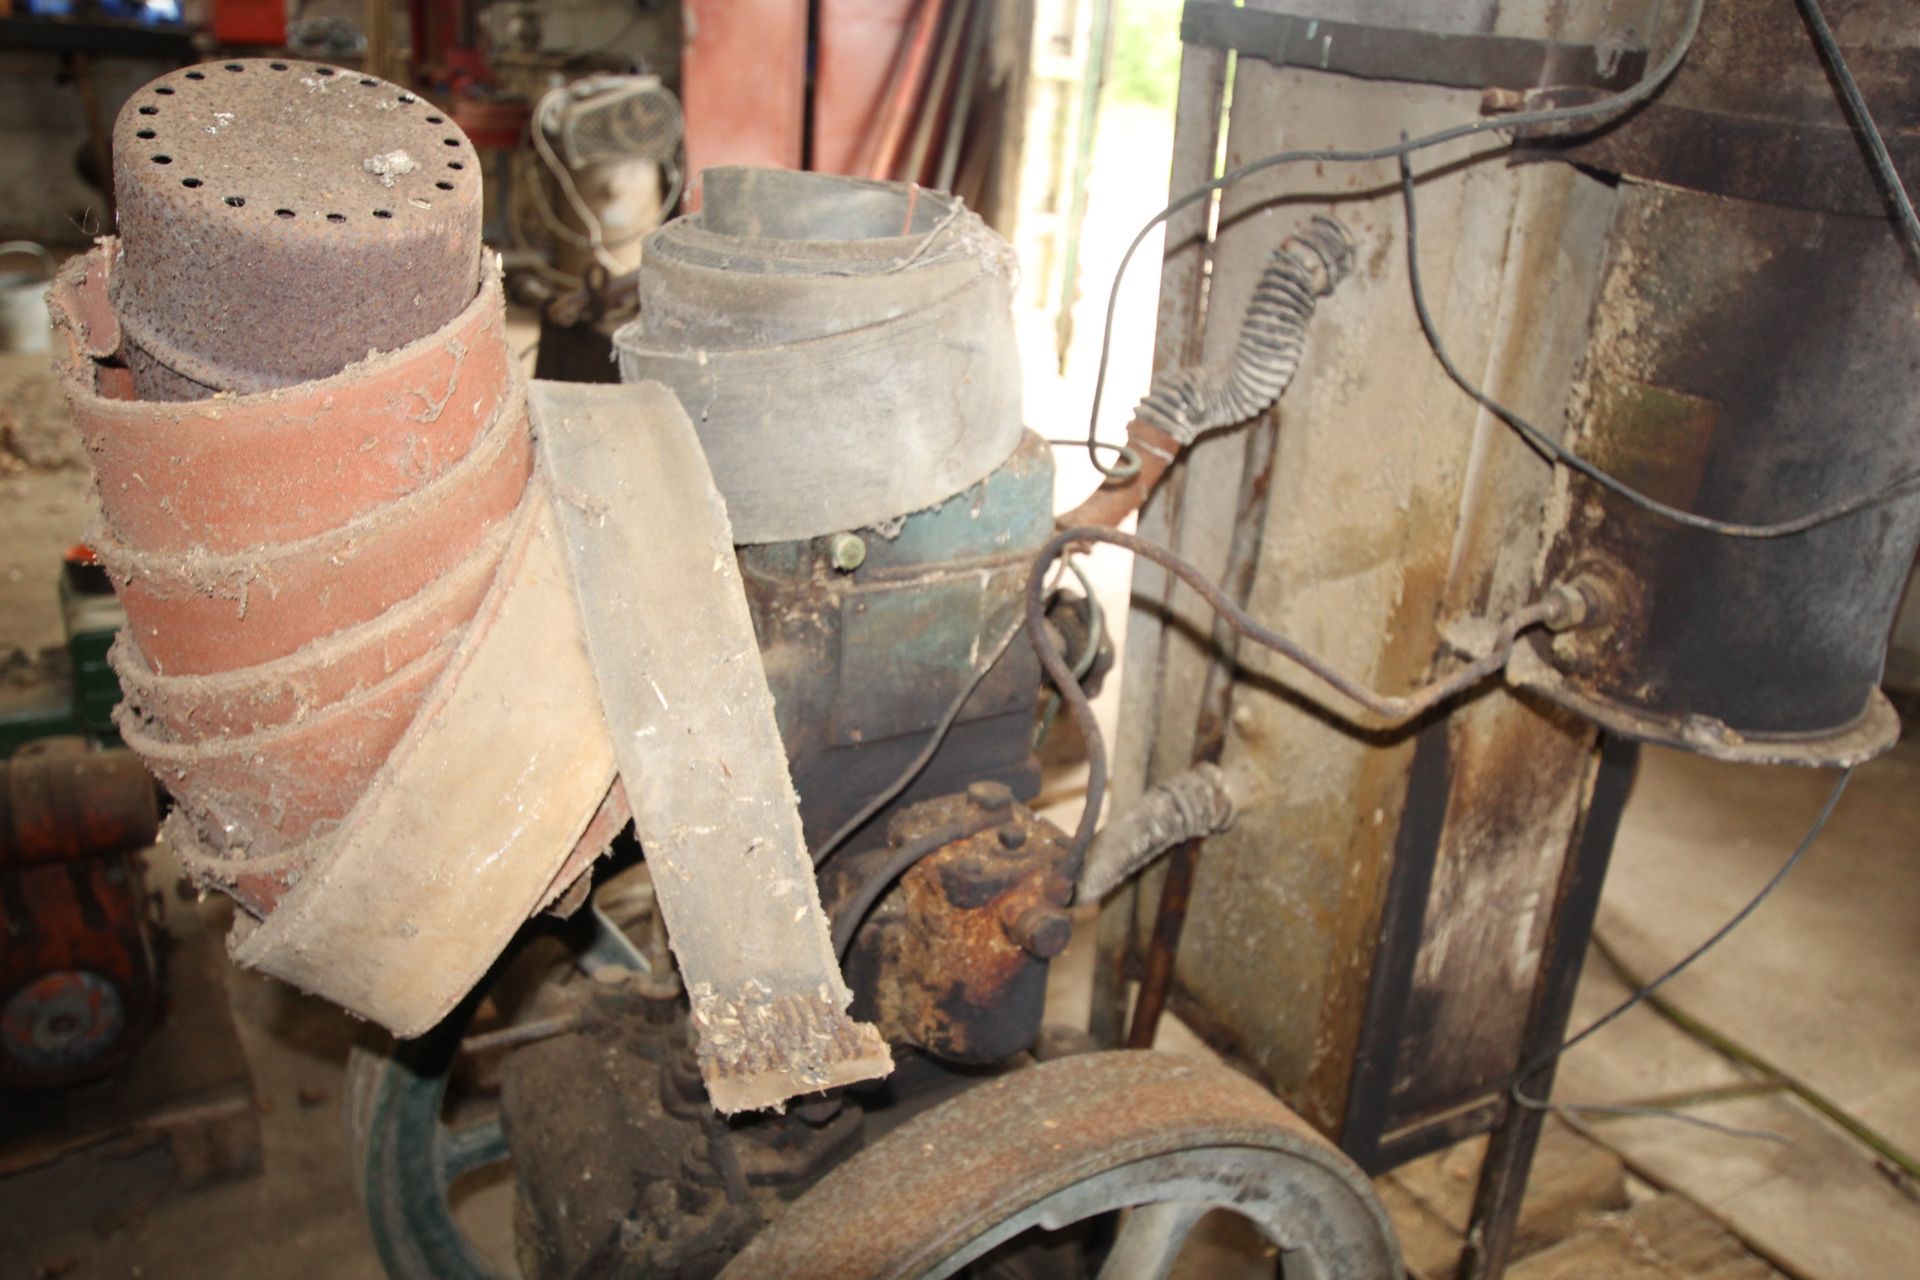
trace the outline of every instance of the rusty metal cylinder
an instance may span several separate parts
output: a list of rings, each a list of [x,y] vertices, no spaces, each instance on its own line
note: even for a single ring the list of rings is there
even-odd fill
[[[442,327],[471,303],[480,283],[481,175],[476,153],[463,132],[429,103],[396,85],[349,69],[295,60],[242,59],[173,71],[135,92],[121,112],[114,131],[114,176],[122,254],[113,271],[113,305],[127,340],[136,393],[144,400],[194,400],[222,392],[258,392],[331,375],[374,352],[393,351]]]
[[[1575,411],[1577,451],[1640,490],[1682,509],[1745,525],[1783,522],[1880,487],[1920,468],[1920,277],[1871,187],[1863,156],[1793,6],[1710,3],[1696,46],[1669,89],[1642,114],[1572,151],[1575,158],[1622,174],[1595,322]],[[1596,606],[1593,625],[1538,642],[1528,683],[1620,732],[1732,759],[1838,764],[1860,760],[1892,744],[1898,722],[1877,688],[1892,623],[1920,535],[1920,496],[1909,493],[1799,534],[1751,539],[1680,527],[1573,479],[1547,572],[1552,581],[1581,580]],[[1903,165],[1920,156],[1920,115],[1896,70],[1920,66],[1920,41],[1902,4],[1860,4],[1839,33]],[[1761,147],[1778,185],[1747,162]]]

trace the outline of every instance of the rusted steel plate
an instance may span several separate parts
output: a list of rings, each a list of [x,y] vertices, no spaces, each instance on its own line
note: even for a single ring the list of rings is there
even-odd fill
[[[538,383],[534,391],[543,471],[555,491],[598,689],[672,946],[690,998],[700,1067],[714,1106],[724,1113],[779,1105],[790,1097],[886,1074],[892,1061],[876,1029],[846,1016],[852,996],[841,976],[807,850],[772,699],[740,578],[727,512],[692,424],[669,389],[653,382],[621,385]]]
[[[1288,1157],[1294,1242],[1312,1252],[1316,1274],[1374,1278],[1400,1274],[1392,1231],[1359,1170],[1276,1099],[1246,1078],[1218,1064],[1148,1052],[1084,1054],[1022,1070],[984,1084],[909,1122],[830,1173],[752,1242],[723,1272],[724,1280],[823,1280],[829,1277],[880,1280],[949,1273],[940,1265],[996,1224],[1079,1184],[1163,1157],[1217,1149],[1271,1151]],[[1246,1200],[1276,1189],[1243,1187]]]
[[[1864,160],[1862,146],[1795,4],[1773,0],[1763,3],[1709,0],[1688,55],[1658,96],[1611,127],[1583,135],[1569,147],[1540,143],[1538,155],[1565,155],[1578,163],[1690,190],[1811,210],[1880,218],[1886,214],[1885,195]],[[1920,102],[1911,87],[1920,80],[1920,32],[1906,3],[1886,0],[1833,7],[1833,30],[1899,170],[1910,187],[1920,182]]]
[[[1246,283],[1306,202],[1325,198],[1362,241],[1364,269],[1327,305],[1282,418],[1273,505],[1251,611],[1268,623],[1304,635],[1383,685],[1406,688],[1448,659],[1440,623],[1521,604],[1531,586],[1547,469],[1445,381],[1408,310],[1398,203],[1377,194],[1395,175],[1386,166],[1264,173],[1223,194],[1209,295],[1191,288],[1176,323],[1204,301],[1209,314],[1202,354],[1230,351]],[[1349,1083],[1377,1048],[1369,1103],[1376,1121],[1389,1104],[1401,1027],[1373,1027],[1371,980],[1408,791],[1411,734],[1359,734],[1317,716],[1295,675],[1262,654],[1244,654],[1223,763],[1259,785],[1235,829],[1214,840],[1193,887],[1192,923],[1182,947],[1174,1007],[1216,1046],[1253,1065],[1313,1122],[1335,1133],[1348,1117]],[[1434,157],[1422,190],[1428,295],[1459,362],[1528,412],[1559,421],[1568,373],[1583,347],[1586,304],[1598,271],[1557,237],[1560,169],[1515,170],[1493,162],[1452,167],[1465,150]],[[1473,95],[1423,86],[1398,89],[1241,59],[1227,145],[1229,167],[1268,151],[1276,133],[1311,135],[1330,145],[1365,145],[1477,112]],[[1150,782],[1188,763],[1212,619],[1143,570],[1135,581],[1155,604],[1135,611],[1130,628],[1161,660],[1128,671],[1124,720],[1151,724],[1139,769]],[[1435,878],[1445,895],[1493,884],[1513,935],[1538,933],[1525,909],[1553,887],[1557,868],[1540,850],[1565,847],[1565,809],[1516,796],[1503,838],[1463,817],[1445,830]],[[1218,570],[1230,535],[1241,443],[1221,441],[1189,458],[1145,512],[1184,554]],[[1420,987],[1422,1010],[1454,1028],[1526,984],[1535,955],[1465,946],[1419,958],[1435,981]],[[1451,1085],[1490,1059],[1485,1041],[1450,1063],[1445,1045],[1422,1061]],[[1580,12],[1557,24],[1553,37],[1592,44],[1604,14]],[[1477,768],[1457,796],[1466,810],[1511,785]],[[1132,932],[1136,947],[1151,926],[1156,878],[1145,876]],[[1438,24],[1430,6],[1402,5],[1367,20]],[[1483,712],[1504,733],[1529,715],[1515,700]],[[1496,24],[1491,5],[1466,26],[1530,35],[1527,18]],[[1424,896],[1410,911],[1407,968],[1420,950]],[[1597,244],[1611,205],[1580,226]],[[1163,329],[1165,350],[1183,353],[1186,332]],[[1273,980],[1247,984],[1250,963]],[[1528,306],[1534,297],[1556,301],[1551,313]]]
[[[1622,89],[1640,79],[1646,64],[1645,50],[1612,43],[1607,48],[1462,30],[1437,31],[1420,27],[1334,20],[1324,17],[1238,7],[1219,0],[1189,0],[1181,14],[1181,38],[1185,43],[1238,52],[1277,66],[1294,66],[1360,78],[1478,89],[1500,87],[1525,90],[1544,85],[1576,85],[1588,88]]]
[[[345,68],[294,60],[241,59],[170,72],[131,96],[115,124],[114,165],[122,259],[114,272],[112,301],[130,341],[135,383],[144,399],[198,399],[215,391],[250,392],[326,377],[373,352],[397,349],[455,319],[471,302],[480,279],[481,174],[473,147],[432,105],[395,85]]]

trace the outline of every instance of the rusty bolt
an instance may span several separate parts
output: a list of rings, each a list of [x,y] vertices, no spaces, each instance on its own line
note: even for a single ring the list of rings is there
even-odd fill
[[[1611,611],[1612,593],[1607,582],[1594,573],[1582,573],[1569,581],[1556,584],[1547,592],[1547,600],[1553,609],[1545,621],[1548,628],[1557,633],[1593,627],[1604,622]]]
[[[867,548],[863,539],[856,534],[847,532],[832,534],[827,543],[827,551],[829,562],[836,571],[850,573],[860,568],[866,559]]]
[[[1002,849],[1010,851],[1019,850],[1027,843],[1027,832],[1018,826],[1006,825],[998,828],[996,834],[999,845]]]
[[[1546,600],[1550,610],[1546,618],[1547,628],[1557,633],[1581,627],[1586,621],[1589,611],[1588,602],[1577,586],[1571,583],[1557,583],[1547,591]]]
[[[997,781],[983,780],[970,784],[967,793],[969,799],[976,805],[983,809],[994,811],[1006,809],[1013,803],[1014,798],[1011,790],[1006,784]]]
[[[1009,936],[1018,945],[1038,959],[1050,959],[1064,951],[1069,943],[1072,929],[1071,920],[1065,913],[1053,907],[1036,905],[1023,912],[1009,929]]]

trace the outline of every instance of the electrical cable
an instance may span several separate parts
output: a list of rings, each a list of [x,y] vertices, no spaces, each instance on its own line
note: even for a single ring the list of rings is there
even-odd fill
[[[905,790],[925,769],[944,742],[966,704],[990,671],[996,666],[1025,624],[1022,618],[1016,621],[994,645],[975,668],[968,680],[949,705],[921,750],[893,781],[874,796],[825,840],[813,849],[812,860],[816,869],[823,865],[848,839]]]
[[[1920,219],[1895,165],[1879,128],[1837,43],[1817,0],[1797,0],[1817,46],[1837,82],[1844,104],[1867,144],[1870,162],[1894,208],[1896,220],[1917,254],[1920,254]]]
[[[1408,254],[1416,307],[1428,340],[1453,382],[1551,462],[1558,462],[1639,507],[1682,526],[1735,538],[1766,539],[1796,535],[1920,489],[1920,470],[1911,471],[1886,484],[1793,519],[1767,524],[1743,524],[1701,516],[1657,501],[1583,459],[1472,384],[1453,363],[1439,339],[1422,295],[1415,255],[1414,205],[1408,156],[1436,145],[1495,130],[1537,130],[1614,113],[1649,97],[1678,69],[1698,30],[1703,0],[1693,0],[1677,40],[1664,58],[1632,87],[1591,103],[1469,122],[1386,146],[1367,149],[1301,150],[1275,153],[1229,171],[1173,200],[1139,230],[1120,261],[1109,295],[1085,445],[1094,468],[1113,479],[1122,479],[1099,460],[1097,427],[1111,353],[1112,332],[1120,287],[1135,253],[1151,231],[1179,211],[1254,174],[1292,163],[1358,163],[1398,159],[1408,211]],[[1867,145],[1870,161],[1895,208],[1896,220],[1920,255],[1920,221],[1873,118],[1815,0],[1798,0],[1821,52],[1832,69],[1846,104]]]
[[[1109,292],[1085,446],[1094,467],[1106,473],[1098,455],[1098,417],[1111,356],[1113,329],[1120,287],[1134,255],[1150,233],[1175,214],[1258,173],[1296,163],[1367,163],[1390,159],[1497,130],[1544,130],[1614,114],[1651,97],[1682,63],[1698,29],[1705,0],[1691,0],[1680,32],[1669,52],[1634,85],[1589,103],[1467,121],[1421,136],[1371,148],[1329,148],[1292,150],[1274,153],[1235,168],[1176,197],[1141,227],[1122,256]]]
[[[1516,1094],[1515,1101],[1524,1108],[1572,1116],[1593,1115],[1621,1118],[1648,1118],[1679,1122],[1723,1136],[1746,1140],[1765,1141],[1788,1146],[1793,1145],[1792,1139],[1776,1131],[1732,1125],[1674,1107],[1644,1104],[1567,1103],[1555,1101],[1543,1101]]]
[[[1092,446],[1095,450],[1104,449],[1116,454],[1116,464],[1111,468],[1102,468],[1103,473],[1109,480],[1118,482],[1132,479],[1139,474],[1142,465],[1138,450],[1129,444],[1120,444],[1104,441],[1093,441]],[[1078,438],[1066,438],[1048,437],[1043,441],[1050,446],[1058,448],[1088,448],[1088,442]]]
[[[564,100],[567,91],[563,88],[549,91],[537,106],[529,126],[529,134],[536,153],[546,166],[576,215],[586,229],[586,243],[596,260],[611,274],[619,274],[620,266],[608,251],[601,223],[579,192],[571,174],[559,160],[546,136],[550,111]],[[536,207],[551,231],[561,227],[536,182],[535,187]]]
[[[1411,297],[1416,316],[1430,348],[1446,374],[1463,392],[1519,435],[1546,460],[1559,463],[1640,508],[1682,526],[1734,538],[1769,539],[1802,533],[1920,488],[1920,470],[1911,471],[1886,484],[1793,519],[1769,524],[1733,523],[1682,510],[1646,495],[1575,453],[1520,414],[1496,400],[1469,379],[1451,357],[1437,329],[1426,300],[1418,256],[1417,202],[1414,176],[1407,156],[1398,157],[1406,222],[1405,239]]]
[[[1685,1034],[1738,1065],[1757,1073],[1761,1078],[1755,1085],[1770,1085],[1773,1090],[1792,1093],[1909,1178],[1920,1179],[1920,1158],[1906,1151],[1801,1078],[1686,1011],[1670,996],[1654,994],[1644,1000],[1647,1007]],[[1591,940],[1593,950],[1631,990],[1646,980],[1635,972],[1597,930]]]
[[[1745,921],[1766,901],[1813,847],[1843,795],[1853,774],[1852,766],[1842,771],[1808,830],[1786,861],[1744,906],[1689,953],[1576,1034],[1529,1062],[1514,1076],[1507,1091],[1515,1104],[1533,1109],[1549,1109],[1556,1104],[1524,1094],[1523,1086],[1564,1054],[1625,1015],[1713,949]]]
[[[1083,682],[1097,660],[1104,637],[1105,618],[1090,580],[1075,558],[1068,556],[1063,563],[1081,585],[1087,618],[1086,636],[1081,653],[1071,669],[1076,683]],[[1047,738],[1059,707],[1059,693],[1050,690],[1033,736],[1033,747],[1037,751]]]
[[[1072,843],[1076,863],[1090,845],[1107,785],[1104,740],[1090,703],[1058,648],[1049,642],[1045,629],[1044,606],[1047,570],[1067,547],[1086,542],[1102,542],[1120,546],[1165,568],[1200,595],[1222,623],[1246,639],[1286,657],[1353,702],[1391,724],[1405,724],[1502,669],[1520,633],[1557,617],[1565,605],[1550,598],[1521,608],[1502,621],[1489,651],[1447,675],[1402,695],[1383,695],[1351,678],[1294,640],[1259,623],[1198,569],[1168,549],[1130,534],[1103,527],[1081,527],[1057,533],[1038,553],[1028,583],[1025,626],[1040,661],[1086,740],[1089,771],[1084,808]]]

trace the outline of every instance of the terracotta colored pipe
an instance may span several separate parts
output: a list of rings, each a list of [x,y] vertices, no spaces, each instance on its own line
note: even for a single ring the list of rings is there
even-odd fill
[[[1106,483],[1076,508],[1056,519],[1056,527],[1062,529],[1085,527],[1116,527],[1143,505],[1184,446],[1160,429],[1135,420],[1128,428],[1129,443],[1140,461],[1140,471],[1129,480]]]

